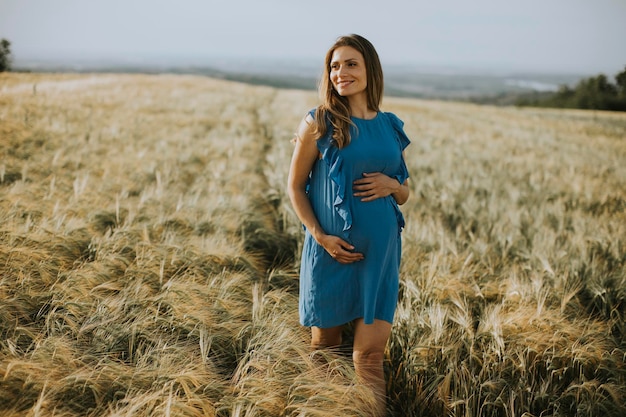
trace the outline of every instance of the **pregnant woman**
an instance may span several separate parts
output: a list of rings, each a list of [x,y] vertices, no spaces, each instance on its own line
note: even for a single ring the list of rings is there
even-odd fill
[[[298,127],[288,180],[288,192],[295,211],[306,231],[301,260],[299,310],[301,323],[311,329],[313,348],[340,346],[343,324],[354,323],[353,361],[357,375],[364,383],[369,384],[377,395],[379,415],[384,415],[386,401],[383,365],[384,352],[390,333],[397,302],[402,229],[405,222],[398,206],[404,204],[409,197],[408,173],[402,152],[410,142],[403,130],[403,122],[391,113],[381,112],[379,108],[383,94],[383,74],[377,52],[369,41],[358,35],[341,36],[326,54],[324,74],[319,87],[324,102],[305,116]]]

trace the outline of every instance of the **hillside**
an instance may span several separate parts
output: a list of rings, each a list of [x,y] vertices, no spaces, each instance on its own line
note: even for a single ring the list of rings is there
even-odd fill
[[[255,86],[191,75],[2,74],[0,83],[0,416],[367,416],[371,392],[355,383],[350,361],[343,352],[309,351],[307,330],[297,324],[297,261],[303,232],[284,194],[293,133],[301,117],[318,102],[313,92]],[[386,359],[390,416],[540,416],[624,416],[626,410],[626,115],[619,113],[505,108],[413,99],[387,98],[382,105],[403,119],[412,144],[407,150],[412,197],[402,208],[406,218],[399,306]]]
[[[450,66],[404,65],[385,65],[385,91],[388,96],[427,99],[435,99],[509,105],[515,104],[517,99],[549,95],[557,92],[561,86],[573,86],[590,74],[525,72],[492,68],[476,69]],[[321,71],[320,63],[316,60],[266,59],[258,58],[216,58],[208,60],[152,60],[140,61],[57,59],[19,60],[14,65],[15,71],[24,72],[127,74],[161,74],[198,75],[250,84],[290,89],[313,90],[317,88]]]

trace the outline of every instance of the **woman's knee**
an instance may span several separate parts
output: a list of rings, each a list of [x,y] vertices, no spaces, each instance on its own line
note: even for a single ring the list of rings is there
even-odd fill
[[[327,328],[321,328],[313,327],[312,329],[311,346],[315,349],[320,349],[336,347],[340,346],[342,342],[342,331],[341,327]]]
[[[353,350],[353,361],[357,366],[361,365],[374,366],[382,365],[384,360],[385,355],[384,350],[373,348],[362,348]]]
[[[391,324],[381,320],[376,320],[371,324],[365,324],[362,318],[355,322],[355,341],[353,349],[353,360],[355,364],[364,363],[379,365],[383,363],[385,353],[385,349],[388,341],[391,330]]]

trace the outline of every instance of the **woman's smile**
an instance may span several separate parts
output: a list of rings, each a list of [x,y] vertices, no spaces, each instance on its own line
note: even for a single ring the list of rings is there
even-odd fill
[[[346,81],[338,81],[337,84],[338,87],[345,88],[351,84],[352,84],[353,81],[349,80],[344,80]]]

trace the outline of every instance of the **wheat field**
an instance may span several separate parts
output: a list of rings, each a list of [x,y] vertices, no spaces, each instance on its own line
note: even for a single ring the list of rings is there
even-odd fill
[[[303,231],[289,204],[285,188],[294,130],[302,116],[317,103],[316,93],[246,85],[201,77],[180,75],[0,74],[0,416],[369,416],[372,393],[357,383],[349,356],[342,351],[312,351],[297,316],[298,260]],[[403,119],[412,144],[407,150],[412,198],[402,208],[406,218],[399,304],[385,360],[389,416],[508,416],[626,416],[626,115],[618,113],[507,108],[386,97],[382,107]]]

